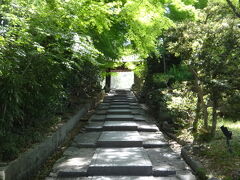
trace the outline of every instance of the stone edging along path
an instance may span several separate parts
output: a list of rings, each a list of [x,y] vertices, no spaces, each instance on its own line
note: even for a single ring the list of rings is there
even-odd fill
[[[193,171],[196,176],[200,179],[216,180],[220,180],[218,178],[214,177],[208,177],[206,172],[208,171],[206,169],[200,161],[195,158],[194,158],[190,155],[188,151],[191,146],[186,142],[180,139],[179,138],[163,129],[160,130],[166,135],[166,136],[174,141],[175,141],[182,146],[181,151],[181,155],[182,157],[185,161],[190,167]],[[146,108],[147,106],[146,113],[149,113],[149,108],[145,103],[144,105]],[[154,119],[156,118],[151,118]]]
[[[166,136],[174,141],[175,141],[182,146],[181,151],[181,155],[182,157],[185,161],[191,168],[196,176],[198,176],[201,180],[201,178],[206,179],[213,180],[211,179],[218,180],[217,178],[207,178],[206,170],[202,164],[202,163],[197,160],[192,158],[189,154],[188,152],[189,144],[181,140],[175,136],[173,134],[169,133],[163,129],[160,130],[166,135]],[[149,112],[149,108],[146,104],[142,104],[147,108],[145,108],[145,112],[155,121],[155,118],[152,117],[150,111]],[[135,95],[137,94],[135,93],[134,93]],[[136,95],[135,97],[137,97]]]
[[[34,173],[36,173],[41,166],[47,159],[57,148],[58,146],[62,144],[67,135],[75,126],[79,121],[88,111],[89,110],[98,103],[98,101],[102,96],[102,92],[98,97],[94,99],[90,102],[85,104],[78,112],[65,123],[58,128],[58,130],[49,136],[44,141],[39,144],[34,145],[32,148],[27,151],[23,153],[15,160],[2,167],[0,165],[0,180],[11,180],[30,179]]]
[[[206,169],[201,162],[196,159],[192,157],[191,156],[188,151],[189,148],[191,148],[187,145],[186,145],[182,147],[181,151],[181,155],[183,158],[195,173],[199,178],[200,179],[216,180],[220,180],[218,178],[214,177],[208,177],[206,172],[208,171]]]
[[[170,133],[163,129],[160,130],[168,137],[168,138],[173,140],[174,141],[175,141],[182,146],[181,151],[181,155],[182,157],[185,161],[190,167],[193,171],[196,176],[200,179],[216,180],[220,180],[219,179],[214,177],[208,178],[206,172],[207,172],[205,168],[201,162],[200,162],[196,159],[192,157],[191,156],[188,151],[188,150],[190,147],[188,143],[183,141],[174,135]],[[148,108],[148,107],[145,103],[144,105]],[[148,112],[150,111],[146,110],[147,113],[150,113]],[[153,119],[155,119],[154,117]]]

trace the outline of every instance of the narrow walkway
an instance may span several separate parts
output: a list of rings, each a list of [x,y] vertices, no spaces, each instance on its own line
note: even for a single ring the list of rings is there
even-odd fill
[[[89,123],[86,127],[86,132],[80,134],[76,136],[71,146],[64,152],[64,156],[56,162],[51,173],[47,179],[72,179],[83,180],[87,179],[96,180],[136,180],[141,179],[152,180],[196,180],[186,163],[182,160],[180,156],[172,151],[164,137],[156,125],[151,122],[144,114],[144,110],[140,106],[133,95],[130,91],[119,90],[110,93],[98,107],[94,115],[90,118]]]

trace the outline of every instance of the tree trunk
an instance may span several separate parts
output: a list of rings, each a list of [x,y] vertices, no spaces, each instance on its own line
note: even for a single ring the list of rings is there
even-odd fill
[[[110,69],[109,67],[106,71],[107,73],[106,77],[105,90],[107,92],[109,92],[111,85],[111,77],[109,73],[110,73]]]
[[[226,0],[229,6],[237,17],[240,18],[240,12],[237,8],[231,1],[232,0]],[[239,2],[240,4],[240,1]]]
[[[165,56],[163,56],[163,61],[164,69],[164,73],[166,73],[166,65]]]
[[[212,97],[213,95],[212,99],[213,103],[212,118],[212,121],[211,134],[213,138],[215,135],[217,123],[217,116],[218,100],[218,96],[216,91],[214,91]]]
[[[196,114],[193,124],[193,132],[197,132],[198,126],[199,117],[200,117],[201,103],[199,96],[197,102]]]
[[[199,80],[197,72],[190,66],[190,69],[194,76],[195,80],[194,82],[197,93],[198,98],[200,102],[202,111],[203,111],[204,124],[204,128],[207,129],[208,129],[208,114],[207,107],[204,101],[204,95],[203,90],[200,84],[199,85]]]
[[[205,129],[208,129],[208,114],[207,107],[204,101],[203,96],[203,92],[200,93],[201,95],[200,94],[201,98],[201,102],[203,111],[204,125]]]

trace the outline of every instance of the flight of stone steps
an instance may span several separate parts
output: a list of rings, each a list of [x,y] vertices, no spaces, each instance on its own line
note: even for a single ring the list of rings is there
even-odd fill
[[[64,153],[64,156],[56,162],[47,180],[56,179],[69,179],[83,180],[87,179],[98,180],[135,180],[141,179],[152,180],[194,180],[196,179],[187,165],[178,154],[172,151],[164,137],[156,125],[145,116],[144,111],[138,103],[132,92],[124,90],[115,90],[108,94],[103,101],[98,107],[95,113],[90,119],[85,131],[76,136],[71,145]]]

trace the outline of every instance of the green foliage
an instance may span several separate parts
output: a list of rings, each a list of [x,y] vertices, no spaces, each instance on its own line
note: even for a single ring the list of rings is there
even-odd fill
[[[215,89],[221,89],[229,98],[231,89],[238,87],[239,83],[237,67],[239,66],[239,52],[237,48],[239,44],[239,29],[234,27],[238,23],[227,8],[215,8],[220,6],[214,4],[202,10],[207,4],[207,0],[125,0],[109,1],[87,0],[70,0],[66,1],[58,0],[35,1],[15,0],[10,0],[1,2],[0,11],[0,133],[0,138],[4,138],[8,134],[18,129],[38,126],[40,122],[45,123],[44,119],[64,110],[67,106],[71,105],[74,98],[93,96],[101,90],[100,82],[105,74],[106,69],[116,65],[115,61],[126,55],[136,55],[141,58],[146,58],[148,62],[140,62],[135,70],[139,80],[138,88],[143,88],[142,96],[154,106],[164,108],[172,97],[163,93],[163,88],[170,88],[179,83],[184,83],[191,86],[193,75],[188,66],[193,65],[199,74],[200,80],[210,97],[214,96],[210,93]],[[16,152],[13,147],[12,153]]]
[[[196,141],[201,142],[210,142],[213,138],[213,136],[211,134],[210,129],[206,129],[203,128],[199,129],[198,133],[194,134],[195,137],[194,138]]]
[[[194,6],[197,8],[202,9],[206,7],[208,3],[208,0],[197,0],[199,1],[195,2]]]
[[[189,80],[192,78],[192,74],[191,74],[188,69],[185,65],[181,65],[177,66],[173,65],[172,66],[167,73],[155,73],[153,76],[153,81],[157,84],[166,84],[161,86],[165,87],[170,81],[172,83],[178,81],[176,82],[181,82]]]
[[[196,17],[197,15],[194,6],[191,6],[196,2],[191,0],[190,1],[188,0],[182,1],[184,2],[177,0],[173,0],[167,7],[169,8],[169,12],[170,12],[168,15],[169,18],[175,21],[182,21],[188,19],[192,19],[193,21]]]
[[[199,97],[201,87],[203,90],[202,96],[208,97],[212,103],[213,111],[217,111],[219,105],[223,100],[223,96],[230,97],[230,94],[234,94],[239,88],[239,83],[236,82],[239,76],[239,72],[238,67],[240,62],[238,49],[240,42],[240,38],[239,34],[240,30],[238,27],[238,19],[236,19],[229,8],[224,4],[212,3],[200,13],[199,20],[194,22],[184,22],[174,29],[170,30],[168,35],[170,42],[168,43],[169,47],[169,51],[182,59],[184,64],[192,71],[195,79],[192,83],[195,87],[189,89],[198,94]],[[215,131],[216,113],[212,113],[212,133]],[[213,106],[214,102],[216,106]]]
[[[224,99],[222,103],[222,106],[220,106],[220,114],[225,117],[231,118],[234,121],[239,121],[240,114],[239,110],[240,106],[240,97],[239,92],[235,92],[237,93],[232,93],[227,95]]]
[[[124,55],[136,55],[140,57],[146,57],[151,53],[156,51],[156,44],[157,40],[166,30],[174,25],[174,20],[182,20],[188,18],[194,19],[196,13],[190,1],[184,3],[178,0],[163,1],[151,0],[124,0],[112,1],[84,0],[80,1],[76,0],[70,0],[66,1],[58,0],[48,0],[44,1],[36,0],[31,1],[21,0],[9,0],[7,1],[1,1],[0,10],[0,102],[0,146],[4,143],[6,147],[12,146],[11,155],[8,157],[15,157],[17,147],[13,146],[14,141],[16,141],[15,137],[7,141],[5,136],[13,134],[19,134],[21,130],[39,126],[41,124],[47,124],[44,120],[62,111],[73,104],[74,99],[81,97],[91,97],[101,90],[100,82],[107,68],[114,66],[114,61],[119,59]],[[140,63],[138,73],[142,80],[146,70],[144,64]],[[166,12],[166,6],[174,10],[170,12]]]
[[[232,156],[226,154],[225,141],[223,137],[219,138],[220,129],[217,123],[220,120],[218,115],[232,118],[231,130],[238,128],[239,104],[239,86],[240,42],[240,36],[239,19],[234,11],[225,0],[213,1],[201,0],[197,1],[191,0],[177,1],[165,0],[160,2],[166,6],[165,12],[166,16],[174,22],[173,26],[164,30],[164,31],[158,39],[156,45],[156,51],[152,53],[146,58],[143,83],[141,95],[142,99],[151,106],[160,122],[164,128],[165,121],[178,133],[182,132],[191,136],[187,141],[197,141],[201,143],[209,142],[211,144],[202,152],[207,152],[203,156],[212,162],[210,169],[213,169],[220,174],[224,174],[225,177],[233,177],[229,169],[239,172],[231,165],[233,161],[239,163],[239,142],[237,142],[239,130],[234,133],[236,136],[233,141],[233,145],[236,150]],[[162,118],[161,115],[167,112],[173,116],[170,118]],[[238,11],[239,2],[237,1],[231,1]],[[221,165],[215,170],[216,159]],[[205,172],[198,173],[203,180]],[[210,116],[212,121],[212,125],[208,125]],[[197,130],[193,133],[193,123]],[[226,167],[226,171],[222,173],[222,167]],[[216,138],[213,137],[216,130]]]
[[[22,129],[34,127],[47,123],[44,119],[48,118],[55,114],[64,110],[74,97],[93,96],[101,90],[100,83],[100,74],[102,67],[98,63],[104,64],[103,58],[101,54],[94,46],[92,41],[88,38],[83,38],[82,34],[77,34],[77,29],[73,29],[74,22],[67,8],[65,10],[61,8],[63,2],[58,1],[38,2],[28,4],[26,1],[16,1],[0,6],[1,16],[5,23],[0,28],[0,121],[0,141],[1,147],[2,160],[13,159],[18,154],[20,146],[15,145],[16,138]],[[105,20],[102,24],[98,24],[98,28],[105,26]],[[23,146],[28,144],[26,138],[22,144]],[[81,38],[77,41],[76,36]]]
[[[196,154],[205,159],[207,158],[209,160],[206,164],[205,163],[207,171],[211,169],[211,173],[210,171],[207,172],[212,174],[216,177],[218,177],[224,179],[237,179],[238,175],[238,170],[239,170],[238,166],[235,165],[239,163],[240,157],[240,146],[239,141],[240,123],[238,122],[234,122],[230,121],[227,119],[220,119],[219,121],[219,125],[217,126],[216,137],[210,142],[206,142],[201,146],[200,151]],[[234,153],[229,153],[226,144],[226,139],[222,132],[221,131],[220,126],[223,126],[222,125],[226,126],[233,134],[233,138],[230,142],[233,152]]]
[[[196,173],[201,180],[207,180],[208,178],[206,175],[206,170],[201,168],[196,170],[198,171]]]

